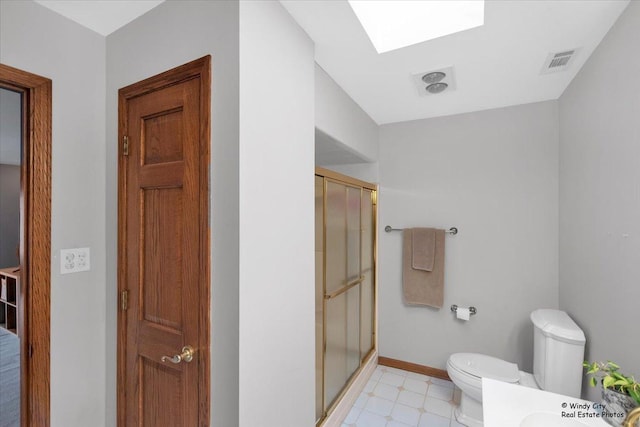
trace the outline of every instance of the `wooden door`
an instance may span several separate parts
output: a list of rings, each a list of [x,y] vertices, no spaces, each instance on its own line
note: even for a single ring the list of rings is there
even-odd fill
[[[209,56],[120,90],[119,116],[120,120],[119,219],[119,289],[120,293],[119,340],[119,426],[155,426],[208,426],[209,384],[208,174],[209,120]],[[188,348],[193,349],[193,357],[189,358]]]

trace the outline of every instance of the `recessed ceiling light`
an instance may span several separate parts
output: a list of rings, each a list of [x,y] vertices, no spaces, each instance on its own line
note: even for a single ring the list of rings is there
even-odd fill
[[[484,0],[469,0],[465,1],[451,0],[417,0],[347,0],[367,33],[378,53],[382,53],[465,30],[483,25],[484,21]]]
[[[433,94],[437,94],[443,92],[448,86],[448,84],[441,82],[437,83],[431,84],[425,88],[427,91]]]

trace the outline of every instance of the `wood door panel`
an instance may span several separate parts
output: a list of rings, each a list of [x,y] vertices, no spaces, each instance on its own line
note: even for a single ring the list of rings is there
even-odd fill
[[[185,397],[182,392],[184,385],[181,372],[164,365],[148,359],[143,359],[141,363],[140,376],[140,383],[144,385],[141,399],[142,413],[141,415],[142,421],[139,425],[147,427],[170,426],[181,426],[185,417],[184,404]],[[161,412],[153,408],[164,408]]]
[[[140,323],[140,335],[144,336],[146,339],[141,342],[138,347],[138,353],[141,359],[146,359],[154,361],[160,361],[163,356],[172,356],[176,353],[176,349],[182,349],[184,338],[182,332],[162,327],[150,322],[144,321]],[[168,363],[162,363],[168,368],[182,370],[185,365],[180,363],[176,365]]]
[[[201,91],[208,80],[209,59],[198,63],[198,70],[201,74],[205,64],[207,73],[187,78],[178,76],[179,81],[169,82],[160,75],[121,90],[121,134],[128,137],[129,154],[121,160],[120,258],[124,267],[119,288],[129,290],[128,306],[119,324],[122,343],[120,381],[123,387],[119,397],[119,425],[134,426],[205,426],[209,424],[208,411],[202,411],[203,403],[207,402],[208,362],[208,267],[204,264],[209,257],[202,254],[203,243],[208,242],[206,222],[208,217],[207,186],[208,146],[202,141],[208,130],[208,114],[201,103],[209,97]],[[175,364],[162,358],[180,354],[184,346],[191,346],[195,351],[192,361]],[[207,300],[203,323],[203,297]]]
[[[179,330],[183,326],[182,300],[183,284],[182,280],[183,274],[183,231],[181,226],[184,222],[182,207],[183,201],[182,188],[163,188],[159,189],[142,189],[142,196],[141,235],[143,240],[140,250],[140,257],[144,265],[141,274],[141,282],[140,312],[143,319]]]
[[[184,176],[184,170],[185,166],[183,161],[175,162],[161,164],[149,165],[141,167],[139,171],[139,186],[142,188],[149,188],[174,187],[181,186]]]
[[[160,114],[153,116],[144,118],[141,141],[144,155],[142,163],[146,165],[158,163],[165,163],[175,161],[179,161],[183,159],[183,110],[181,108],[173,110],[164,111]]]

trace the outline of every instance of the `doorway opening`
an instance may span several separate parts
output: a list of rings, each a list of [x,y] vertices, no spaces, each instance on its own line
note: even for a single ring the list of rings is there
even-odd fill
[[[4,320],[5,329],[18,338],[19,362],[19,420],[21,427],[49,426],[50,402],[50,305],[51,243],[51,80],[0,63],[0,90],[6,90],[8,95],[17,95],[20,99],[20,145],[18,157],[20,161],[19,222],[17,257],[7,260],[12,264],[2,272],[4,288]],[[15,159],[15,152],[8,157]]]
[[[0,411],[1,417],[0,426],[20,426],[20,397],[21,339],[22,331],[19,327],[19,312],[17,308],[21,306],[20,255],[21,205],[22,137],[22,93],[0,87]]]

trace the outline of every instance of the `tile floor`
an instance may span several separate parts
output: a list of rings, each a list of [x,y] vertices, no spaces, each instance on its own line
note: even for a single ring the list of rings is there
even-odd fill
[[[455,420],[453,412],[456,406],[454,399],[454,386],[451,382],[389,367],[378,366],[367,384],[343,422],[342,427],[464,427]]]

